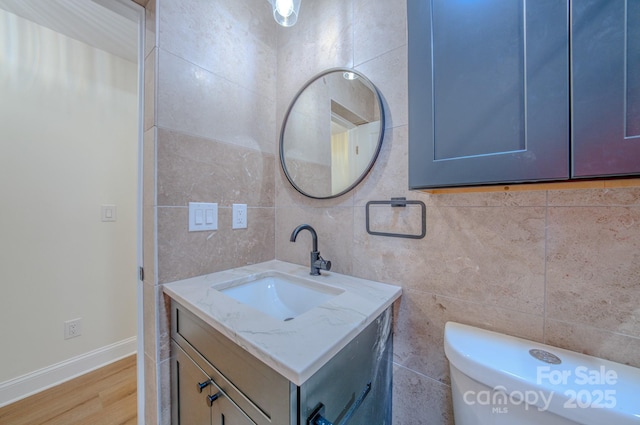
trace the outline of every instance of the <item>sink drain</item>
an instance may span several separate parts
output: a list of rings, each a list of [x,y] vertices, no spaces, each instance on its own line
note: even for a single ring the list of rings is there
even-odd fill
[[[289,321],[294,319],[294,317],[287,317],[289,318],[285,318],[284,321]]]
[[[530,355],[537,359],[547,363],[554,364],[561,364],[561,359],[554,354],[544,350],[538,349],[529,350]]]

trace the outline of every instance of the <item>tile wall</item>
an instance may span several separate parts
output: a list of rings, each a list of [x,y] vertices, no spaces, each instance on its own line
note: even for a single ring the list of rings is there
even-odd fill
[[[326,201],[306,199],[290,187],[279,168],[276,180],[276,258],[301,264],[307,263],[309,241],[289,242],[288,235],[294,226],[303,222],[313,225],[319,236],[319,249],[338,272],[400,285],[404,291],[401,301],[395,306],[394,387],[394,425],[452,424],[448,364],[443,352],[443,332],[446,321],[457,321],[598,356],[640,367],[640,188],[431,195],[407,190],[407,53],[405,0],[374,2],[362,0],[303,0],[299,21],[293,29],[278,29],[278,123],[297,88],[322,69],[343,66],[357,68],[376,84],[383,96],[387,115],[387,127],[382,152],[370,175],[349,195]],[[427,206],[427,233],[424,239],[416,240],[370,236],[365,230],[365,204],[371,200],[384,200],[402,196],[423,201]],[[417,210],[394,213],[397,221],[402,214],[418,214]]]
[[[274,27],[267,0],[216,1],[212,0],[148,0],[147,11],[144,218],[145,260],[145,360],[147,375],[147,423],[169,423],[168,322],[160,285],[170,281],[274,258],[306,265],[310,243],[306,232],[293,244],[288,238],[295,224],[309,223],[318,230],[320,250],[339,272],[401,285],[405,292],[395,311],[394,384],[394,424],[452,424],[448,367],[442,348],[442,334],[445,321],[458,321],[640,366],[640,257],[640,188],[437,195],[407,191],[407,53],[405,0],[303,0],[299,22],[289,29]],[[277,162],[277,142],[284,113],[299,87],[315,73],[336,66],[356,67],[377,85],[385,101],[387,129],[383,148],[373,171],[355,191],[336,199],[321,201],[304,198],[289,186]],[[427,236],[420,241],[367,235],[364,224],[365,202],[400,196],[422,200],[427,204]],[[186,232],[187,201],[219,202],[219,230],[215,234]],[[230,230],[230,204],[249,204],[249,229]]]
[[[145,264],[145,361],[147,377],[147,394],[146,423],[170,423],[169,351],[168,304],[162,293],[162,283],[274,259],[275,183],[275,107],[276,31],[268,2],[261,0],[220,1],[204,0],[149,0],[147,6],[145,129],[145,192],[144,196]],[[213,232],[188,232],[188,202],[218,202],[218,230]],[[248,229],[231,230],[231,208],[233,203],[247,204]]]

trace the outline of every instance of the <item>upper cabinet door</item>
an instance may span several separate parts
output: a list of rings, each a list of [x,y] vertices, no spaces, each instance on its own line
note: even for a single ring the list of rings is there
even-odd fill
[[[409,184],[412,189],[527,181],[560,180],[569,178],[569,107],[568,0],[408,0],[409,74]]]
[[[572,0],[572,129],[573,177],[607,176],[640,173],[640,0]]]

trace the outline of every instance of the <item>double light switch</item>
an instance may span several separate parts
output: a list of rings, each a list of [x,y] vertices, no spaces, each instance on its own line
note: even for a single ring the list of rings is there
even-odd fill
[[[217,230],[218,224],[218,207],[217,203],[201,203],[189,202],[189,232],[198,231],[204,231]]]

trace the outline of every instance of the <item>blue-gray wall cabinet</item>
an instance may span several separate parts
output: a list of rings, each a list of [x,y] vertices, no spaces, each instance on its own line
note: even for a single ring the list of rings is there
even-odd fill
[[[572,5],[572,153],[573,177],[612,176],[640,173],[640,1],[636,0],[573,0]]]
[[[411,189],[569,179],[569,9],[567,0],[516,1],[512,0],[408,0],[409,106],[409,185]]]

